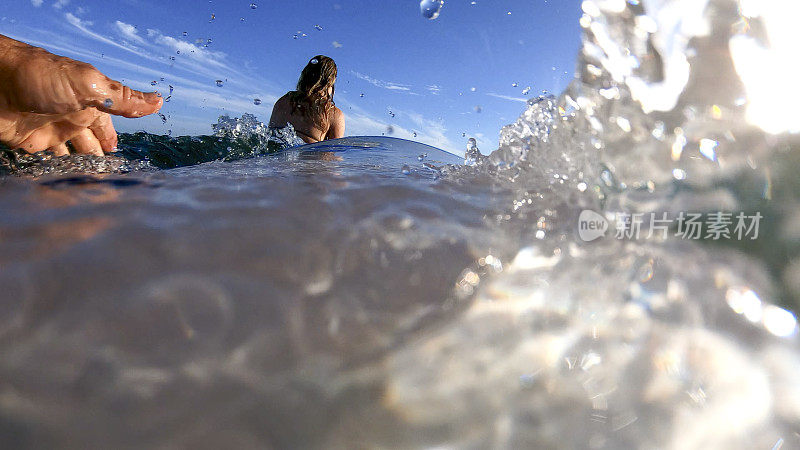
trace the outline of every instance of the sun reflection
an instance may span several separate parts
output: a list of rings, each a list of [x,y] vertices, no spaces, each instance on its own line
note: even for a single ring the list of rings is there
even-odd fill
[[[728,304],[734,312],[743,316],[753,323],[761,323],[767,331],[778,337],[790,337],[797,333],[797,320],[793,313],[777,306],[768,304],[764,304],[757,294],[752,290],[748,288],[730,288],[726,294],[726,299]]]
[[[748,121],[769,133],[778,134],[785,132],[800,133],[800,123],[796,119],[797,106],[800,102],[800,91],[791,88],[795,83],[796,75],[800,67],[796,53],[796,45],[800,38],[800,29],[797,25],[797,19],[800,15],[800,2],[777,0],[740,0],[740,12],[746,22],[751,22],[756,19],[763,22],[767,35],[768,45],[756,37],[746,34],[752,27],[741,27],[742,34],[735,35],[730,41],[729,46],[736,70],[746,88],[749,102],[747,112]]]

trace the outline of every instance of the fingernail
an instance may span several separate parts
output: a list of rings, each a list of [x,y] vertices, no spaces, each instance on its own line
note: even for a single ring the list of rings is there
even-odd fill
[[[151,93],[146,95],[145,101],[150,104],[154,104],[152,105],[158,104],[160,100],[160,96]]]

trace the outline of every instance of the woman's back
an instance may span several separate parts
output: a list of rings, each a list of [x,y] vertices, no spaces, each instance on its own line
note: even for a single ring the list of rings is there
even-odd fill
[[[293,126],[298,136],[306,143],[318,142],[327,139],[333,139],[343,137],[344,133],[344,119],[342,111],[333,105],[324,105],[320,108],[315,108],[307,102],[297,98],[299,93],[293,91],[286,94],[277,101],[273,110],[269,125],[271,127],[282,127],[289,123]]]
[[[275,105],[269,123],[269,127],[283,127],[288,123],[292,124],[298,136],[306,143],[318,142],[323,140],[344,137],[344,115],[335,105],[333,100],[337,73],[336,65],[332,58],[322,55],[318,55],[311,59],[302,72],[297,85],[297,90],[289,92],[278,100]]]

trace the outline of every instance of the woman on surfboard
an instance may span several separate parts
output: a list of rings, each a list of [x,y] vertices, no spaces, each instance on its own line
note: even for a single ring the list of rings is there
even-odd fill
[[[344,114],[335,104],[333,100],[335,90],[334,86],[337,76],[337,66],[332,58],[322,55],[317,55],[311,59],[302,71],[295,91],[288,92],[275,103],[269,123],[269,128],[282,128],[288,123],[292,125],[298,137],[308,144],[329,139],[336,139],[344,136],[345,124]]]

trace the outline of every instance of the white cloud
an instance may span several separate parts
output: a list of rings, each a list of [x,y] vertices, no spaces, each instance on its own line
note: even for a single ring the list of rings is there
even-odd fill
[[[43,4],[43,0],[31,0],[31,4],[35,7],[39,7]]]
[[[144,53],[118,43],[106,37],[91,31],[88,27],[92,26],[93,22],[85,20],[82,20],[73,14],[68,12],[65,15],[67,22],[75,27],[89,37],[93,39],[118,48],[135,54],[144,58],[154,60],[155,58]]]
[[[147,31],[148,37],[153,38],[154,42],[158,44],[166,47],[176,53],[178,52],[201,62],[219,67],[226,67],[223,61],[226,56],[224,53],[211,51],[191,43],[162,34],[159,30],[149,29]]]
[[[333,41],[332,44],[333,47],[336,48],[341,48],[343,45],[337,41]]]
[[[347,106],[342,108],[346,116],[346,132],[347,136],[364,135],[380,135],[387,132],[390,126],[392,131],[391,136],[421,142],[457,154],[464,153],[460,151],[461,146],[456,146],[445,134],[447,130],[442,121],[434,121],[426,119],[421,114],[392,109],[396,116],[389,122],[375,117],[358,106],[350,103],[343,99],[342,104]],[[412,127],[399,125],[405,121],[411,122]]]
[[[407,92],[411,94],[411,90],[410,86],[392,82],[389,82],[373,78],[367,75],[354,71],[350,71],[351,74],[357,78],[367,82],[377,87],[393,91]]]
[[[524,103],[527,103],[527,100],[525,98],[515,97],[508,96],[494,93],[487,93],[486,95],[497,98],[512,101]]]
[[[434,95],[439,95],[441,90],[441,87],[437,85],[429,85],[425,88]]]
[[[52,5],[54,9],[60,10],[61,9],[65,6],[69,4],[70,0],[58,0]]]
[[[115,24],[118,32],[125,38],[130,41],[133,41],[141,44],[145,43],[144,39],[138,35],[138,32],[135,26],[120,21],[116,21]]]

